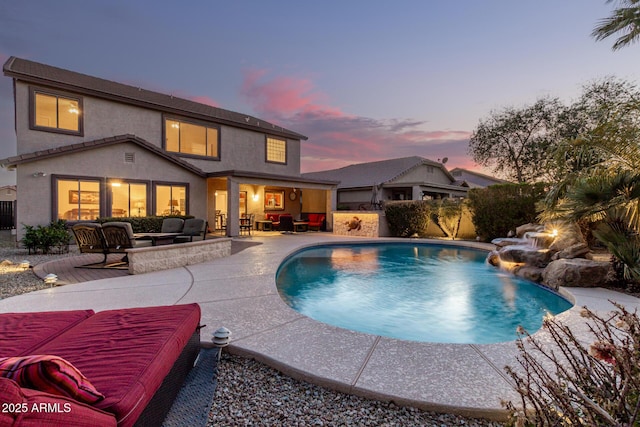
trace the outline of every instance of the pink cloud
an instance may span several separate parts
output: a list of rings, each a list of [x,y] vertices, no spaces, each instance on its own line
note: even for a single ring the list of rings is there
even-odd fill
[[[303,143],[301,149],[301,170],[305,172],[336,168],[351,164],[408,156],[420,156],[434,160],[449,158],[448,167],[468,167],[472,162],[467,153],[468,142],[471,132],[464,130],[425,130],[426,121],[408,118],[381,120],[349,114],[329,105],[326,95],[317,90],[310,79],[287,76],[270,77],[266,70],[247,70],[240,92],[254,110],[265,119],[308,136],[309,140]]]

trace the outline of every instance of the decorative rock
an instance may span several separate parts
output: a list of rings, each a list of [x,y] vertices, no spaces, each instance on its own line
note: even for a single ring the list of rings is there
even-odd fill
[[[546,249],[539,249],[526,245],[511,245],[505,247],[500,250],[499,255],[500,260],[508,263],[525,264],[537,267],[545,267],[551,259],[552,253]]]
[[[527,242],[531,244],[531,246],[538,248],[542,248],[546,249],[552,244],[555,238],[552,234],[544,232],[526,232],[524,236]]]
[[[545,228],[542,225],[538,224],[529,223],[520,226],[516,228],[516,236],[521,238],[524,237],[525,233],[528,232],[543,232]]]
[[[525,244],[525,240],[524,239],[514,238],[496,238],[491,241],[491,243],[501,248],[506,246],[513,245],[521,245]]]
[[[594,287],[605,286],[610,279],[612,271],[611,264],[607,262],[594,261],[580,258],[572,259],[561,259],[553,261],[543,270],[543,283],[552,288],[557,289],[561,286],[576,287]]]
[[[557,237],[549,247],[549,249],[555,252],[561,251],[579,243],[586,243],[581,231],[579,227],[574,223],[563,225]]]
[[[514,269],[513,273],[518,276],[531,281],[539,283],[542,281],[542,277],[544,269],[538,267],[528,266],[520,266]]]
[[[499,253],[496,251],[492,251],[488,254],[487,258],[487,262],[491,265],[497,267],[499,266],[500,260]]]
[[[562,259],[585,258],[587,254],[588,254],[590,250],[586,243],[578,243],[568,247],[556,253],[552,256],[552,260]]]

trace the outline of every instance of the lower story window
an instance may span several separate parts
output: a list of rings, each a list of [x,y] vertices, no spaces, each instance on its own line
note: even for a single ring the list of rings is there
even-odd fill
[[[111,217],[142,217],[147,215],[147,183],[141,183],[123,182],[116,180],[110,181],[111,196]]]
[[[161,216],[172,215],[183,215],[187,214],[187,185],[183,184],[155,184],[155,215]]]
[[[57,218],[68,220],[93,220],[100,216],[100,180],[72,179],[59,179],[57,182]]]

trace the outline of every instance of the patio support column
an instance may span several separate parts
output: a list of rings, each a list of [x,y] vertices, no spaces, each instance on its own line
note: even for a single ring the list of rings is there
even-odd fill
[[[234,237],[239,235],[239,182],[232,177],[227,177],[227,237]]]
[[[417,185],[414,185],[412,188],[412,200],[422,200],[422,191],[421,186]]]

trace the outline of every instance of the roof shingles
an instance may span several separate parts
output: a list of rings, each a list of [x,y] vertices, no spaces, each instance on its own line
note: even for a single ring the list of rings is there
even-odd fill
[[[123,101],[177,114],[182,114],[216,122],[293,139],[308,140],[306,136],[251,116],[177,97],[152,91],[47,65],[11,56],[5,63],[3,69],[5,75],[22,80],[46,85],[79,93]]]

